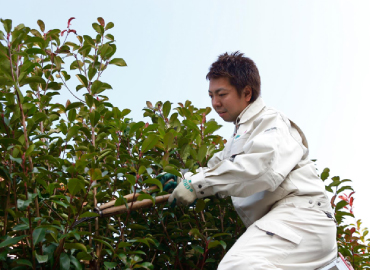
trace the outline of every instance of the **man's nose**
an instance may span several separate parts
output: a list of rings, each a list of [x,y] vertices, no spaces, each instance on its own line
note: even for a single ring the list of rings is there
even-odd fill
[[[219,99],[220,98],[214,97],[212,99],[212,105],[214,108],[222,106],[221,105],[221,103]]]

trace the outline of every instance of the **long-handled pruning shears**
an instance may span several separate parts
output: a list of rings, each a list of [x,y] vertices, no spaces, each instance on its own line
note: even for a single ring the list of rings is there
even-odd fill
[[[101,217],[107,217],[115,215],[124,213],[130,211],[149,207],[153,205],[153,201],[150,199],[144,199],[140,201],[136,201],[137,197],[143,193],[134,193],[123,196],[126,200],[128,206],[124,205],[115,206],[116,200],[113,200],[95,208],[94,211],[96,213]],[[166,194],[164,195],[160,195],[155,197],[155,204],[158,204],[167,202],[171,194]],[[97,217],[88,217],[82,218],[74,223],[71,228],[77,227],[76,226],[81,223]],[[149,194],[159,188],[154,185],[149,188],[141,191]],[[174,181],[174,179],[170,179],[166,184]]]

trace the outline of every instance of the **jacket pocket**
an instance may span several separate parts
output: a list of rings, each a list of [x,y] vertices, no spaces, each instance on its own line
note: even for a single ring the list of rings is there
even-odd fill
[[[302,239],[302,237],[298,234],[294,232],[291,228],[284,224],[276,221],[268,220],[259,220],[255,222],[255,224],[260,230],[264,231],[268,235],[275,237],[280,238],[291,243],[295,245],[299,245]]]
[[[234,160],[235,156],[236,156],[244,153],[243,148],[247,141],[250,135],[251,134],[244,134],[239,137],[238,136],[238,135],[234,138],[230,146],[230,148],[227,152],[226,150],[226,154],[225,158]]]

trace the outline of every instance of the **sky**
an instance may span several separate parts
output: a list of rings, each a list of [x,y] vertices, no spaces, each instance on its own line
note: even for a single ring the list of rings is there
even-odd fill
[[[315,159],[319,172],[329,166],[332,175],[352,179],[355,191],[354,212],[357,219],[362,219],[364,226],[370,227],[369,203],[370,175],[368,170],[370,146],[368,110],[370,83],[370,1],[366,0],[231,0],[173,1],[169,0],[115,1],[70,1],[54,2],[43,0],[19,1],[16,8],[11,0],[1,4],[0,18],[13,20],[13,26],[21,23],[37,29],[36,20],[43,19],[47,29],[65,29],[69,17],[74,17],[71,28],[81,34],[96,35],[91,25],[99,16],[114,23],[115,27],[110,32],[115,36],[117,47],[116,57],[122,57],[128,63],[127,67],[110,67],[100,79],[113,85],[113,91],[107,92],[111,102],[121,109],[128,108],[132,110],[130,116],[136,121],[146,120],[142,117],[146,101],[171,101],[173,106],[190,99],[197,108],[211,106],[208,90],[208,82],[205,77],[211,64],[220,54],[239,50],[255,61],[261,76],[261,94],[266,104],[281,111],[297,124],[305,132],[310,148],[310,158]],[[224,125],[217,133],[226,138],[230,137],[233,130],[233,124],[223,122],[213,111],[209,116]],[[62,103],[67,99],[76,100],[64,88],[60,97]]]

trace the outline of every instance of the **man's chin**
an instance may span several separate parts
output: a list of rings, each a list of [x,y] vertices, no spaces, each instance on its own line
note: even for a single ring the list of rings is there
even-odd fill
[[[226,122],[234,122],[234,120],[229,118],[226,116],[219,116]]]

